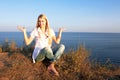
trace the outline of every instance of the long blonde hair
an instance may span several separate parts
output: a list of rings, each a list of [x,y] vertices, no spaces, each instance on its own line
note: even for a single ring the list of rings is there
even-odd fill
[[[50,44],[52,40],[51,38],[50,29],[49,23],[47,18],[44,14],[40,14],[38,17],[36,27],[39,28],[40,27],[39,22],[39,18],[42,18],[46,20],[45,32],[49,33],[48,34],[49,42]]]
[[[49,29],[49,26],[50,28],[49,23],[47,18],[44,14],[40,14],[38,17],[36,27],[39,28],[40,27],[39,22],[39,18],[42,18],[46,20],[45,32],[46,31]]]

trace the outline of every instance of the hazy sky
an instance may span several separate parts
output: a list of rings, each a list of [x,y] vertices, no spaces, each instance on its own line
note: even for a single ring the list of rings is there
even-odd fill
[[[59,27],[65,27],[67,32],[69,31],[76,32],[76,31],[79,32],[120,32],[120,0],[0,0],[0,32],[5,31],[18,31],[16,27],[18,26],[16,25],[21,25],[26,27],[27,31],[31,31],[35,26],[36,24],[37,18],[39,15],[39,14],[43,13],[47,16],[51,27],[57,31],[58,31]]]

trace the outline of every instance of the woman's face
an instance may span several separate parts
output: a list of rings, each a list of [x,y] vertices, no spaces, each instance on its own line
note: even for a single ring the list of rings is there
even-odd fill
[[[45,27],[46,25],[46,20],[43,18],[39,18],[39,19],[38,23],[40,27]]]

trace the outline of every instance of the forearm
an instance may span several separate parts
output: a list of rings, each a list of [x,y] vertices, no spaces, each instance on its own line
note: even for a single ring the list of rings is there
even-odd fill
[[[62,31],[59,31],[56,41],[58,44],[60,43],[62,34]]]
[[[27,32],[25,31],[23,32],[25,44],[28,45],[30,44],[28,39]]]
[[[32,42],[33,38],[31,37],[28,38],[26,30],[24,27],[18,26],[18,29],[23,32],[25,44],[28,45]]]
[[[57,38],[56,36],[53,36],[53,40],[58,44],[60,43],[62,35],[62,33],[64,29],[65,28],[60,28],[58,34]]]

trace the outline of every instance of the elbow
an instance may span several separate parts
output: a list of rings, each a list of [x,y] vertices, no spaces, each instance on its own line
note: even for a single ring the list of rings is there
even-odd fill
[[[56,44],[59,44],[59,42],[56,42]]]
[[[61,41],[56,41],[56,44],[59,44],[60,42]]]
[[[25,44],[28,46],[30,43],[26,42]]]
[[[58,38],[59,39],[54,40],[56,44],[59,44],[60,43],[60,39]]]
[[[26,47],[27,46],[30,44],[26,43]]]
[[[26,46],[30,45],[26,43]]]

